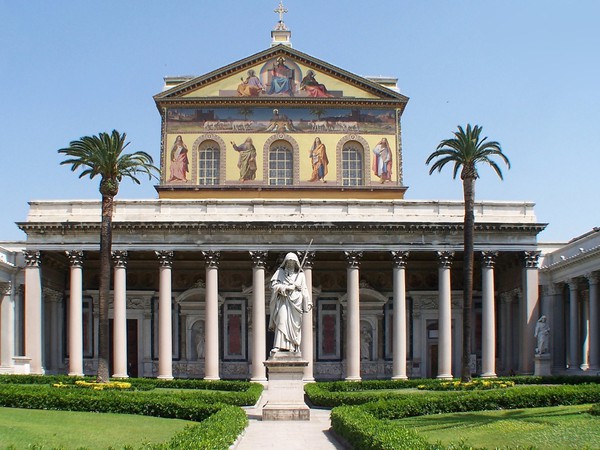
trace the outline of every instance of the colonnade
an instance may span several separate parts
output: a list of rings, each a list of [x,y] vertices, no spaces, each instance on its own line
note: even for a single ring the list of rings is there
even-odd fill
[[[346,260],[347,294],[345,333],[345,380],[361,380],[360,345],[360,265],[364,254],[359,251],[348,251],[344,253]],[[252,381],[264,382],[267,378],[263,362],[266,358],[265,325],[265,268],[268,251],[250,251],[249,255],[252,261],[252,345],[250,351],[250,372]],[[408,335],[406,309],[406,268],[409,255],[408,251],[392,251],[393,271],[393,352],[392,379],[407,379]],[[438,254],[438,378],[451,378],[457,375],[452,373],[452,322],[451,267],[455,253],[441,250]],[[173,379],[172,360],[172,275],[173,251],[156,251],[159,264],[158,356],[158,378]],[[31,360],[31,373],[42,373],[41,292],[40,261],[39,252],[26,252],[25,282],[26,286],[26,351]],[[219,380],[219,353],[218,270],[220,258],[219,251],[204,251],[203,255],[206,264],[205,319],[205,379]],[[498,252],[482,252],[482,377],[496,377],[496,333],[494,267]],[[68,337],[69,359],[68,374],[74,376],[83,375],[82,290],[83,251],[67,251],[67,256],[70,264],[69,333]],[[127,251],[114,251],[113,255],[114,283],[113,377],[123,378],[127,376],[126,283]],[[537,293],[537,251],[526,255],[522,278],[523,299],[520,303],[521,332],[523,339],[520,370],[524,373],[533,373],[533,329],[539,313]],[[303,319],[301,355],[309,362],[304,375],[306,381],[313,381],[313,314],[311,310]],[[310,290],[315,251],[303,256],[305,276]],[[594,287],[596,300],[598,282],[596,277]],[[590,307],[598,310],[597,300]]]

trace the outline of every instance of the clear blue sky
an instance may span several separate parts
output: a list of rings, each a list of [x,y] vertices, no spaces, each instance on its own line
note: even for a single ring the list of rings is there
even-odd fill
[[[551,0],[382,0],[375,2],[348,0],[285,0],[285,22],[291,30],[294,48],[359,75],[397,76],[401,92],[411,98],[403,116],[404,173],[408,199],[462,199],[461,181],[452,179],[450,167],[429,177],[424,161],[442,139],[449,138],[458,124],[482,124],[485,135],[500,142],[513,167],[501,182],[489,168],[481,169],[476,191],[477,200],[534,200],[538,221],[550,224],[540,236],[541,241],[565,241],[600,225],[600,152],[597,146],[600,141],[600,3],[596,0],[565,1]],[[127,132],[133,150],[145,150],[159,161],[160,119],[151,96],[161,91],[164,75],[200,75],[263,50],[270,45],[270,31],[279,19],[274,12],[279,0],[234,1],[74,0],[0,0],[0,168],[0,241],[26,238],[13,222],[26,220],[29,200],[98,199],[98,180],[78,179],[61,161],[57,149],[80,137],[114,129]],[[139,186],[124,181],[118,199],[157,198],[152,181]]]

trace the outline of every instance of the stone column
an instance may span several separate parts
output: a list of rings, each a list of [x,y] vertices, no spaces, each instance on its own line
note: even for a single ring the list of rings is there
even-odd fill
[[[522,274],[522,314],[522,344],[520,348],[520,370],[521,374],[533,374],[534,370],[534,359],[536,343],[534,336],[535,330],[535,326],[540,315],[539,300],[539,284],[538,263],[540,251],[526,251],[524,254],[524,266]]]
[[[268,252],[264,251],[251,251],[250,254],[253,264],[253,285],[252,308],[252,331],[251,368],[251,381],[263,383],[267,381],[266,372],[266,368],[263,363],[266,358],[266,315],[265,306],[266,302],[265,293],[265,268]]]
[[[406,362],[407,356],[407,343],[406,294],[405,268],[408,260],[409,252],[405,251],[392,251],[393,265],[393,332],[392,341],[393,359],[392,380],[402,380],[408,378]]]
[[[578,328],[579,321],[578,288],[578,282],[574,279],[568,280],[569,292],[569,335],[568,356],[567,361],[569,370],[574,370],[578,369],[579,359],[579,326]]]
[[[219,380],[219,321],[218,298],[218,266],[220,258],[220,252],[216,251],[204,251],[203,254],[206,264],[206,269],[205,322],[205,380]]]
[[[127,320],[126,316],[127,312],[126,301],[126,281],[127,251],[113,251],[112,256],[114,268],[114,293],[113,316],[113,378],[127,378]]]
[[[452,372],[452,343],[451,320],[451,312],[452,308],[451,301],[451,286],[450,269],[454,256],[454,252],[444,251],[437,252],[439,263],[438,275],[439,279],[439,293],[438,326],[438,373],[437,378],[444,379],[450,379],[453,377]]]
[[[582,341],[581,358],[581,363],[580,368],[585,371],[589,369],[589,305],[587,298],[582,298],[581,307],[581,314],[582,318],[581,323],[582,327],[581,334]]]
[[[496,336],[495,313],[495,296],[494,273],[494,267],[498,252],[492,251],[484,251],[482,254],[483,261],[482,272],[482,373],[481,377],[490,378],[496,377],[496,369],[495,365],[496,357]]]
[[[308,362],[308,364],[304,369],[303,382],[314,382],[314,353],[313,330],[313,309],[309,308],[303,315],[301,333],[301,346],[300,344],[302,358]],[[313,305],[312,290],[312,269],[316,253],[310,251],[301,255],[304,262],[304,271],[306,284],[309,292],[310,300],[310,304]]]
[[[362,252],[354,251],[344,252],[347,262],[347,301],[346,324],[346,381],[361,381],[360,368],[360,318],[359,295],[359,267],[362,256]]]
[[[42,360],[43,346],[42,334],[43,324],[42,319],[43,315],[42,290],[41,284],[40,255],[40,251],[24,251],[25,265],[25,355],[31,359],[30,364],[30,369],[32,374],[44,374],[44,369]]]
[[[45,360],[46,370],[54,373],[58,373],[62,351],[61,340],[62,334],[60,333],[59,320],[60,313],[59,310],[63,297],[63,293],[50,289],[44,289],[43,293],[45,309],[45,321],[44,338],[46,347]]]
[[[599,302],[600,302],[598,285],[600,280],[600,274],[596,272],[595,273],[591,273],[586,276],[589,283],[589,302],[590,324],[590,331],[589,362],[590,370],[597,371],[600,369],[600,307]]]
[[[65,252],[70,264],[70,280],[69,311],[68,339],[69,359],[69,376],[84,376],[83,363],[83,332],[82,309],[82,293],[83,285],[82,281],[83,251],[77,250]]]
[[[1,321],[0,326],[0,367],[7,368],[13,366],[14,346],[15,342],[14,331],[14,303],[11,296],[12,288],[12,284],[9,280],[8,282],[0,282],[0,317]]]
[[[172,368],[172,282],[171,273],[173,258],[173,251],[156,251],[160,266],[159,283],[159,302],[158,335],[159,339],[158,348],[158,379],[173,379]]]

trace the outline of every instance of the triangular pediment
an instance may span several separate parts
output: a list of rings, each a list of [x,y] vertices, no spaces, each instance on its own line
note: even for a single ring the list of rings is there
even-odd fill
[[[376,82],[356,75],[284,45],[279,45],[196,78],[181,79],[178,84],[153,97],[158,104],[175,102],[214,99],[285,100],[292,99],[314,101],[356,100],[377,101],[396,103],[402,110],[409,98]]]

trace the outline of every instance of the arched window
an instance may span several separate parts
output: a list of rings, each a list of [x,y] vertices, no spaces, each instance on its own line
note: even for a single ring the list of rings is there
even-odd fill
[[[268,169],[269,181],[269,185],[293,185],[293,152],[290,144],[282,140],[278,140],[273,143],[269,151]]]
[[[342,184],[345,186],[360,186],[364,184],[363,173],[364,175],[363,149],[357,141],[350,141],[343,145],[342,154]]]
[[[215,141],[207,140],[200,145],[198,157],[198,184],[203,185],[217,185],[219,182],[220,158],[220,150],[219,146]]]

